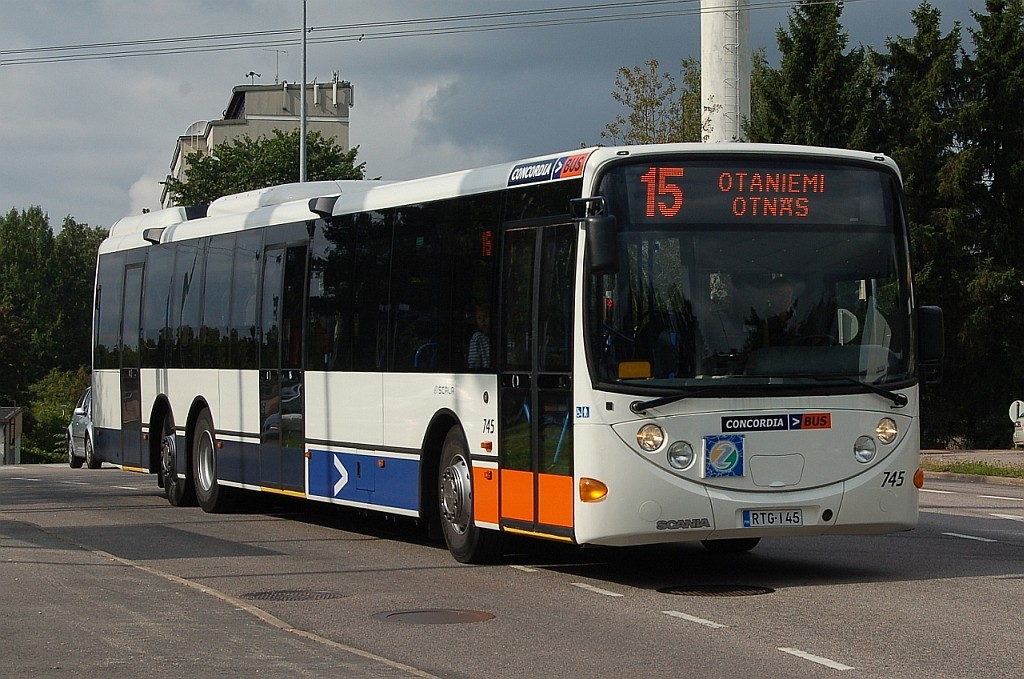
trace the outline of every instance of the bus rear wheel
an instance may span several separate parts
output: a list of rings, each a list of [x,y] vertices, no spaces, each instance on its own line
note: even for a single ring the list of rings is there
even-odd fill
[[[473,519],[473,500],[472,465],[465,436],[460,427],[454,426],[449,431],[442,446],[438,480],[439,486],[438,504],[443,534],[449,550],[456,560],[462,563],[489,563],[501,555],[500,534],[494,531],[478,528]]]
[[[231,504],[230,491],[219,484],[217,480],[217,458],[216,435],[210,411],[205,409],[197,417],[192,439],[192,461],[195,496],[201,508],[207,513],[218,513],[228,511]]]
[[[195,504],[195,493],[192,484],[187,455],[177,450],[174,423],[169,413],[163,420],[160,443],[160,473],[165,494],[171,506],[189,506]],[[182,476],[177,472],[180,466],[186,473]]]

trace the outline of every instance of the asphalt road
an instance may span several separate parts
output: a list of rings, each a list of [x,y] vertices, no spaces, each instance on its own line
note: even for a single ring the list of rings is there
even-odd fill
[[[548,543],[516,542],[504,564],[484,567],[464,567],[411,526],[303,504],[257,504],[244,513],[211,516],[196,508],[172,508],[159,495],[154,479],[109,467],[93,471],[46,465],[0,468],[0,676],[60,677],[272,676],[419,677],[654,677],[692,675],[711,677],[1020,677],[1024,672],[1021,613],[1024,601],[1024,488],[930,478],[921,497],[921,525],[913,532],[889,536],[764,540],[752,553],[740,556],[714,555],[695,544],[618,550],[578,550]]]

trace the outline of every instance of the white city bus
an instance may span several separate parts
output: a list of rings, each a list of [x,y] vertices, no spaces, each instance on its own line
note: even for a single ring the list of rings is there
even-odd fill
[[[100,249],[95,297],[94,398],[96,456],[126,469],[155,473],[170,502],[221,512],[244,491],[263,491],[414,518],[444,538],[456,559],[476,563],[498,556],[503,532],[583,544],[624,545],[701,540],[712,549],[750,549],[760,537],[891,532],[915,527],[918,513],[920,367],[941,359],[941,310],[914,306],[900,175],[893,161],[881,155],[818,148],[745,144],[681,144],[587,149],[400,183],[320,182],[276,187],[219,199],[206,208],[174,208],[119,220]]]

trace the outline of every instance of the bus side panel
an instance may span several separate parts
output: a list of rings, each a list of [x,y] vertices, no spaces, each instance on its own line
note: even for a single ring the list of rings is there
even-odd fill
[[[360,447],[373,447],[383,443],[382,387],[382,375],[375,373],[305,372],[305,417],[306,439]]]

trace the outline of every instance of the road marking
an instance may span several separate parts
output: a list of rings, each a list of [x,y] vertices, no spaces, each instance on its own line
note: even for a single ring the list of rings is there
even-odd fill
[[[777,650],[836,670],[843,671],[852,670],[856,668],[822,657],[818,656],[793,648],[784,648],[780,647]]]
[[[66,485],[90,485],[85,482],[77,481],[62,481],[58,483],[60,483]]]
[[[1024,516],[1004,514],[992,513],[991,516],[998,518],[1024,522]]]
[[[974,536],[963,534],[946,532],[941,534],[947,536],[965,539],[988,543],[997,542],[997,540]]]
[[[112,488],[122,489],[132,491],[146,490],[147,488],[140,487],[126,486],[122,486],[116,485]]]
[[[957,494],[956,492],[952,491],[940,490],[923,488],[920,492],[924,493],[943,494]]]
[[[573,586],[607,596],[614,597],[622,597],[623,594],[614,592],[600,588],[584,583],[569,583]]]
[[[726,625],[704,619],[673,610],[662,611],[663,614],[673,617],[682,619],[715,629],[725,628]]]
[[[538,569],[520,565],[510,565],[511,568],[525,572],[530,573],[537,572]]]
[[[988,495],[980,495],[979,498],[988,499],[1000,500],[1015,501],[1024,501],[1024,498],[1016,497],[1011,497]]]
[[[20,477],[12,477],[11,476],[12,480],[17,480],[33,482],[40,482],[41,480],[40,478]]]

